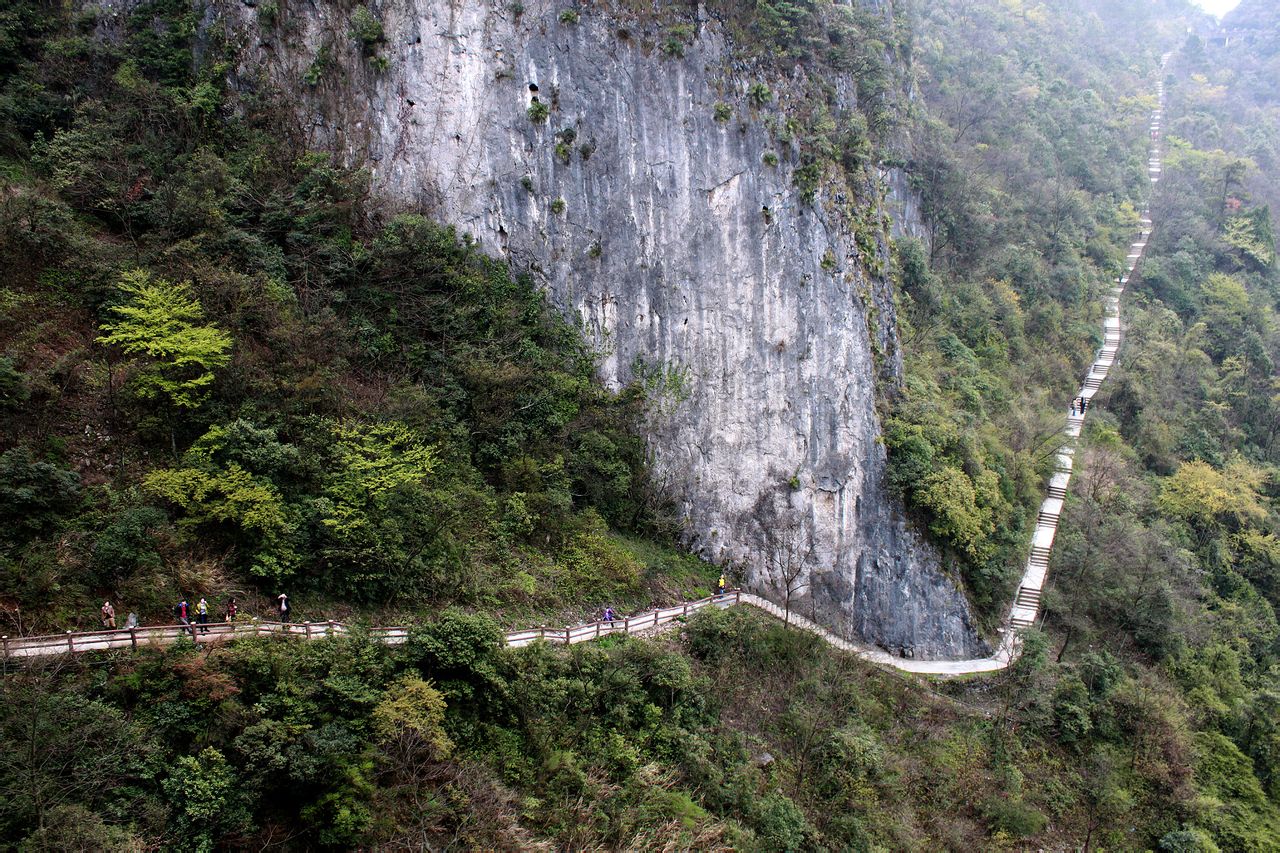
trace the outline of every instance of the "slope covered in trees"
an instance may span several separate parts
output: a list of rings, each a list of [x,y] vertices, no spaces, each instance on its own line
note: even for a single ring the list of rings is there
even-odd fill
[[[1062,410],[1099,345],[1103,298],[1122,266],[1147,196],[1145,118],[1154,105],[1153,73],[1178,26],[1180,4],[1038,4],[992,2],[920,4],[913,54],[927,111],[917,114],[906,167],[921,194],[929,241],[900,240],[897,250],[907,379],[902,396],[888,400],[885,433],[894,483],[951,555],[974,602],[989,622],[999,619],[1020,576],[1035,513],[1059,442]]]
[[[241,594],[241,612],[267,612],[265,599],[289,591],[298,617],[337,615],[349,604],[398,607],[466,603],[530,617],[709,588],[707,570],[658,544],[627,540],[611,529],[664,533],[663,507],[645,483],[643,441],[630,429],[644,392],[607,393],[594,381],[594,355],[527,281],[477,252],[463,237],[414,215],[387,217],[365,196],[366,175],[332,168],[327,157],[306,151],[283,110],[227,91],[217,42],[193,62],[195,13],[181,3],[141,3],[123,20],[105,20],[100,12],[14,1],[5,7],[4,95],[0,96],[5,188],[0,203],[3,359],[0,595],[12,633],[92,625],[104,595],[155,622],[185,593]]]

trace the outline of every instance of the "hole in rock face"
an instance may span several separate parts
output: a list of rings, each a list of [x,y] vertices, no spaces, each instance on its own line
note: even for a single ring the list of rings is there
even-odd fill
[[[408,100],[406,101],[408,106],[412,107],[416,105],[414,101],[412,100]]]
[[[534,92],[535,93],[539,91],[539,87],[536,83],[530,82],[528,86],[530,92]]]

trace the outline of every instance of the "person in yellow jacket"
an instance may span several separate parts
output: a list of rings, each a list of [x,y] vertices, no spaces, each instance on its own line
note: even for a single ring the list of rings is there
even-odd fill
[[[725,593],[727,586],[727,581],[724,573],[722,573],[719,578],[717,588],[717,594],[721,594]]]

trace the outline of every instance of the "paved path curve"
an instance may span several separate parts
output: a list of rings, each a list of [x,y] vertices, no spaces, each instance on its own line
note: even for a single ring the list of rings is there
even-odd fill
[[[1073,408],[1064,428],[1069,440],[1057,454],[1056,467],[1039,512],[1024,575],[1002,625],[994,654],[980,659],[931,661],[901,658],[879,649],[851,641],[762,597],[737,590],[608,622],[598,621],[561,629],[542,626],[504,633],[505,644],[518,647],[540,640],[565,645],[595,640],[611,634],[644,632],[683,618],[706,607],[725,608],[741,604],[751,605],[800,629],[818,635],[828,643],[878,665],[912,673],[948,676],[1001,671],[1019,655],[1018,630],[1033,627],[1039,616],[1051,550],[1073,469],[1075,444],[1084,424],[1085,413]],[[221,623],[205,626],[207,633],[194,633],[194,627],[177,625],[0,639],[0,652],[5,660],[27,659],[61,654],[169,645],[188,632],[196,642],[215,642],[256,635],[284,635],[307,639],[346,635],[354,629],[339,622],[284,623],[253,620],[232,625]],[[1129,247],[1125,273],[1116,282],[1106,300],[1103,343],[1075,398],[1090,401],[1114,364],[1123,334],[1118,301],[1144,253],[1152,223],[1147,209],[1140,218],[1140,237]],[[1159,104],[1151,116],[1148,173],[1153,187],[1161,175],[1160,139],[1165,94],[1162,81],[1157,86]],[[370,636],[389,644],[404,644],[409,637],[409,627],[383,627],[367,629]],[[1162,74],[1170,57],[1166,53],[1161,64]]]

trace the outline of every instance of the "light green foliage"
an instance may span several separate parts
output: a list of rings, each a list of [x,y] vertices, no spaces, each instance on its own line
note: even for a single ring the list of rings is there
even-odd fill
[[[371,719],[375,733],[385,742],[396,742],[408,753],[423,751],[429,759],[437,761],[447,757],[453,749],[453,744],[444,729],[446,703],[441,693],[433,688],[429,682],[407,675],[390,687],[385,698],[372,710]]]
[[[321,522],[340,538],[356,537],[373,523],[372,514],[384,508],[395,492],[424,485],[437,463],[434,449],[421,443],[417,435],[403,423],[364,424],[357,422],[346,422],[332,426],[334,467],[327,479],[325,494],[333,506]]]
[[[1195,751],[1197,783],[1207,796],[1196,808],[1196,822],[1211,833],[1213,838],[1223,850],[1264,850],[1275,846],[1275,840],[1280,837],[1280,808],[1268,801],[1260,786],[1249,761],[1229,739],[1218,733],[1202,732],[1195,736]]]
[[[280,496],[269,483],[263,483],[234,463],[215,475],[193,468],[159,470],[149,475],[144,482],[145,489],[153,495],[174,504],[188,513],[191,520],[197,523],[211,521],[236,523],[246,531],[266,535],[274,535],[288,530],[289,524]]]
[[[571,9],[561,10],[558,16],[559,22],[564,25],[573,25],[579,22],[580,16],[577,11]]]
[[[1231,217],[1225,224],[1222,238],[1225,243],[1239,251],[1247,263],[1257,269],[1267,269],[1274,266],[1276,257],[1275,240],[1268,207],[1260,207],[1242,215]]]
[[[1268,512],[1258,493],[1267,481],[1267,473],[1241,460],[1235,460],[1222,472],[1201,461],[1191,461],[1180,466],[1176,474],[1164,482],[1159,500],[1161,509],[1172,516],[1186,520],[1207,531],[1217,524],[1229,524],[1235,530],[1267,519]]]
[[[534,101],[527,109],[526,113],[529,120],[536,124],[544,124],[547,120],[550,113],[550,109],[548,105],[541,101]]]
[[[139,356],[143,359],[130,383],[135,394],[143,400],[163,400],[179,408],[197,408],[206,397],[214,380],[214,371],[230,362],[231,336],[216,326],[204,323],[204,310],[191,293],[189,283],[174,284],[135,268],[122,274],[117,290],[124,299],[109,310],[110,318],[101,324],[98,342],[118,349],[128,356]]]
[[[932,514],[930,529],[937,535],[955,544],[970,558],[976,561],[984,559],[987,555],[986,538],[995,529],[990,510],[979,505],[977,484],[959,469],[947,466],[930,473],[916,491],[916,501]]]
[[[732,106],[723,102],[717,102],[713,108],[713,116],[715,120],[720,123],[725,123],[729,121],[733,114]]]
[[[181,467],[153,471],[144,478],[143,487],[149,494],[182,510],[182,524],[209,532],[211,527],[235,530],[240,544],[249,546],[249,570],[276,583],[292,574],[300,560],[295,541],[302,521],[301,508],[290,504],[273,479],[290,471],[298,462],[297,448],[280,443],[274,430],[260,429],[243,420],[212,428],[184,454]]]
[[[752,84],[748,91],[748,96],[752,103],[757,107],[763,107],[773,101],[773,93],[766,83],[761,82],[757,82]]]
[[[165,792],[172,802],[176,817],[176,834],[200,853],[211,853],[226,836],[250,828],[250,815],[237,788],[235,771],[217,749],[208,746],[196,756],[178,757],[173,774],[165,783]]]

